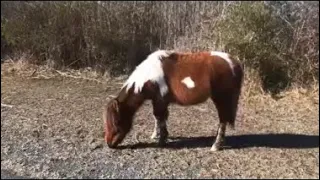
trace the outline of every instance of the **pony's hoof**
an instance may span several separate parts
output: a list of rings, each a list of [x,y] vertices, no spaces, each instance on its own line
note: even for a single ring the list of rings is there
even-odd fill
[[[166,146],[166,143],[158,143],[158,145],[161,149],[162,148]]]
[[[219,146],[213,145],[210,150],[210,151],[215,152],[221,150],[221,147]]]
[[[153,139],[158,139],[160,137],[159,133],[153,132],[150,138]]]
[[[158,143],[158,144],[160,147],[164,147],[166,144],[166,140],[160,140]]]

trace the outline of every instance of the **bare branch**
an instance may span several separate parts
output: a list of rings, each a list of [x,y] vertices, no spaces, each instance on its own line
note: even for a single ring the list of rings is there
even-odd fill
[[[13,106],[14,105],[10,105],[1,103],[2,108],[3,107],[7,107],[12,108]]]

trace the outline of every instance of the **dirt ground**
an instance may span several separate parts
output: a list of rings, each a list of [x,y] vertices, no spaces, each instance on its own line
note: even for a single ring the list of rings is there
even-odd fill
[[[154,124],[152,116],[151,104],[147,101],[137,113],[132,130],[121,145],[121,149],[109,149],[103,141],[103,131],[101,115],[102,106],[119,90],[122,81],[116,80],[105,83],[58,76],[51,78],[18,75],[14,73],[3,72],[2,68],[1,81],[1,178],[161,178],[291,178],[319,178],[319,97],[309,97],[291,100],[285,97],[279,100],[266,100],[262,102],[254,101],[242,106],[234,130],[227,128],[226,146],[224,150],[217,152],[210,151],[218,124],[217,112],[211,100],[199,105],[190,107],[170,106],[170,114],[168,123],[169,139],[167,147],[161,148],[157,147],[156,141],[150,139]]]

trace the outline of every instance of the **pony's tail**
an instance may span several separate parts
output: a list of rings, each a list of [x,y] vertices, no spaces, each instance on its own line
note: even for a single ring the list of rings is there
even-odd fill
[[[233,94],[232,101],[232,109],[233,107],[232,113],[232,117],[228,123],[228,124],[230,127],[230,128],[234,129],[235,125],[235,121],[237,117],[237,114],[239,107],[242,108],[240,105],[240,101],[239,101],[243,84],[244,78],[244,70],[243,66],[239,61],[234,67],[235,76],[234,77],[235,86],[235,90]]]

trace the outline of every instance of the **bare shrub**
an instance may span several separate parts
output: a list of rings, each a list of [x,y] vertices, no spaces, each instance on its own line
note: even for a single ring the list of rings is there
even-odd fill
[[[47,2],[5,2],[1,1],[1,20],[2,40],[12,52],[28,52],[37,58],[39,63],[51,64],[55,68],[71,68],[90,67],[101,72],[108,71],[112,76],[131,72],[149,53],[157,49],[173,49],[185,51],[216,50],[226,51],[235,55],[245,64],[247,73],[256,72],[260,78],[259,83],[264,91],[276,93],[294,84],[307,85],[319,80],[319,2],[235,2],[231,1],[221,2],[170,1],[166,2],[131,1],[130,2],[102,1],[79,2],[75,1]]]
[[[217,29],[219,40],[224,49],[238,55],[244,62],[247,67],[257,69],[263,82],[262,85],[264,89],[273,93],[277,93],[281,90],[286,88],[293,83],[298,83],[302,85],[307,85],[316,78],[318,79],[318,62],[319,52],[317,47],[319,42],[317,36],[319,29],[314,25],[319,22],[307,23],[311,17],[315,20],[320,17],[315,14],[319,12],[318,6],[301,2],[285,2],[279,5],[272,3],[268,4],[263,2],[243,2],[235,5],[228,8],[227,14],[222,20],[218,22]],[[307,11],[307,9],[312,9],[312,11]]]

